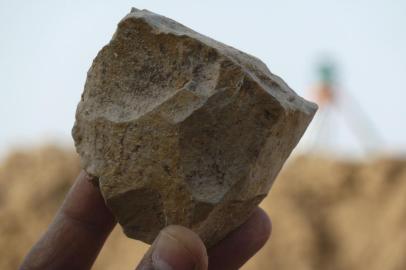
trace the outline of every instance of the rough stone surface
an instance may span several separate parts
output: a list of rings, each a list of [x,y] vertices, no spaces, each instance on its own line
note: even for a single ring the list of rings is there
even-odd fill
[[[84,92],[77,109],[76,120],[72,133],[84,169],[90,174],[98,177],[99,186],[107,204],[112,210],[127,236],[150,243],[164,226],[171,224],[181,224],[196,231],[208,246],[212,246],[245,221],[251,211],[266,195],[283,164],[299,140],[316,111],[316,106],[299,97],[278,77],[272,74],[260,60],[200,34],[172,20],[145,10],[134,9],[120,23],[111,41],[97,55],[88,73]]]

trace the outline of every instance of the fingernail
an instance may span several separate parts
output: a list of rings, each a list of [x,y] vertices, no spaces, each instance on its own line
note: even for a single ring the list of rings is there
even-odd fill
[[[182,242],[174,236],[164,230],[159,235],[154,245],[154,249],[151,257],[153,266],[155,270],[194,270],[196,266],[196,261],[192,254]]]

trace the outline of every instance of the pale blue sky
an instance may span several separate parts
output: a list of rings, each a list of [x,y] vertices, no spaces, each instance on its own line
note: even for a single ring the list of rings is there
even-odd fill
[[[383,150],[402,151],[406,150],[406,82],[406,1],[400,0],[363,1],[351,0],[329,1],[325,0],[269,1],[175,1],[42,1],[0,0],[0,150],[3,154],[13,146],[35,144],[51,139],[72,145],[70,131],[73,124],[75,108],[82,92],[87,70],[100,48],[109,41],[119,20],[129,11],[131,6],[148,9],[172,18],[200,32],[258,57],[266,63],[273,73],[278,74],[299,94],[308,96],[308,90],[315,78],[314,66],[322,55],[330,55],[339,65],[341,86],[354,97],[367,113],[384,138]],[[358,148],[356,141],[345,126],[341,118],[337,116],[329,123],[334,135],[333,145],[335,149],[346,152],[356,152]]]

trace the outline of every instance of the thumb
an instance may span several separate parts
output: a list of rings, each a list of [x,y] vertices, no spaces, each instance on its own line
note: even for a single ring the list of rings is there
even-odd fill
[[[171,225],[163,229],[157,237],[152,245],[145,255],[136,269],[139,270],[149,270],[153,269],[158,270],[207,270],[208,266],[208,259],[206,249],[202,241],[196,233],[182,226]]]

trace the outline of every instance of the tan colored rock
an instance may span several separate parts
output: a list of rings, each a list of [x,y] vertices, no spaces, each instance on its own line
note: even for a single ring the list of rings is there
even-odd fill
[[[77,109],[76,120],[72,133],[84,169],[90,174],[98,177],[100,189],[107,203],[122,226],[127,236],[151,243],[161,229],[170,224],[178,224],[186,226],[197,232],[208,246],[212,246],[245,221],[254,207],[265,197],[283,164],[299,140],[316,111],[316,106],[299,97],[278,77],[272,74],[260,60],[200,34],[172,20],[145,10],[133,10],[120,22],[111,42],[99,52],[88,73],[85,89]]]

